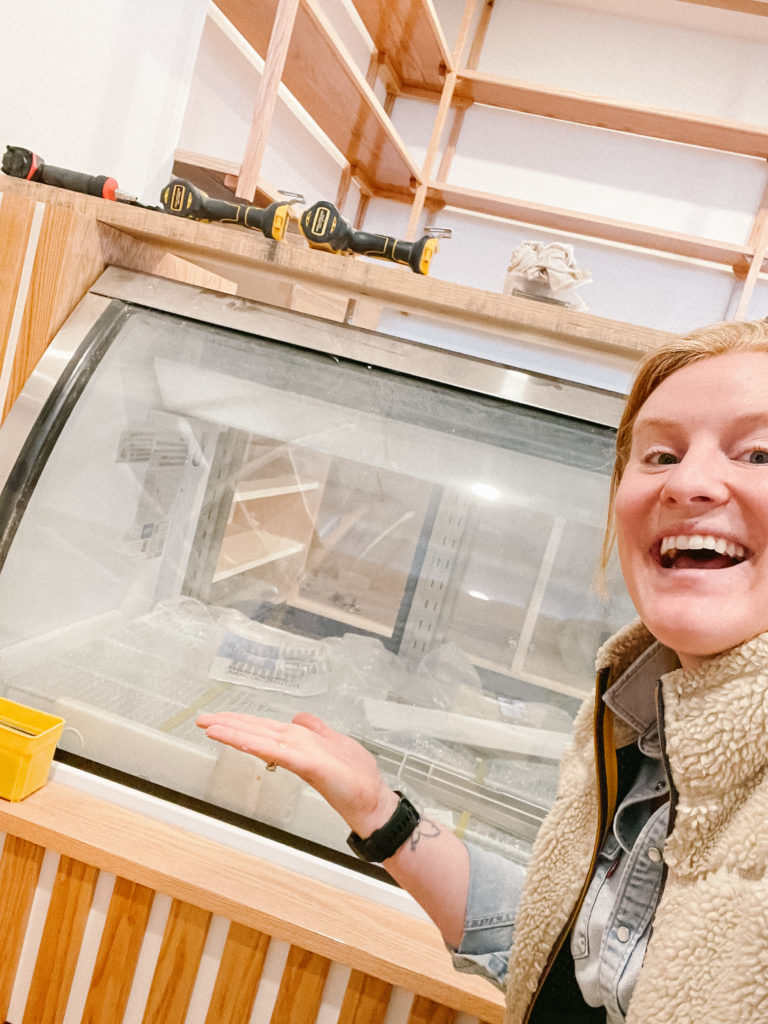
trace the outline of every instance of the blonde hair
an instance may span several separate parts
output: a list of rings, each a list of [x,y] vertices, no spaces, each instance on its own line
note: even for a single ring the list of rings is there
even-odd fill
[[[698,329],[683,337],[676,337],[647,354],[637,367],[632,385],[618,429],[616,440],[616,454],[610,488],[607,522],[603,543],[600,567],[601,574],[605,572],[615,540],[615,504],[616,494],[629,458],[634,424],[640,410],[648,398],[661,383],[677,371],[693,363],[733,352],[747,351],[768,352],[768,320],[753,321],[733,321],[717,323]]]

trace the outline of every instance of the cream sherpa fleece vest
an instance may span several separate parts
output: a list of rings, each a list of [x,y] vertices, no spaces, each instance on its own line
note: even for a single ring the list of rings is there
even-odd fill
[[[768,1024],[768,645],[766,633],[689,671],[678,669],[662,677],[666,750],[678,804],[664,854],[667,876],[642,970],[627,1015],[627,1024]],[[563,759],[557,799],[537,838],[516,923],[507,992],[507,1024],[522,1024],[552,948],[570,918],[589,869],[597,824],[597,795],[593,733],[593,701],[586,702],[577,716],[573,740]],[[597,669],[609,665],[614,680],[653,640],[637,621],[613,637],[598,654]],[[633,730],[618,721],[615,738],[617,747],[635,740]]]

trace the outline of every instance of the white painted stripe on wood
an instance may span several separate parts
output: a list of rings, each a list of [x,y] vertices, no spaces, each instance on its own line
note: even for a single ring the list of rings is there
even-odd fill
[[[230,926],[230,920],[219,916],[213,916],[210,923],[196,979],[184,1024],[201,1024],[205,1021],[213,992]]]
[[[149,919],[142,944],[122,1024],[142,1024],[148,997],[156,967],[164,933],[172,903],[171,897],[161,893],[155,893]]]
[[[411,1011],[414,998],[413,994],[401,988],[393,988],[386,1014],[384,1018],[383,1024],[407,1024],[408,1018]]]
[[[271,1019],[290,949],[290,944],[285,942],[272,939],[268,947],[260,982],[249,1020],[249,1024],[265,1024]]]
[[[335,962],[331,962],[323,991],[322,1002],[316,1018],[315,1024],[337,1024],[343,1001],[351,974],[351,969]]]
[[[46,209],[46,203],[38,201],[35,207],[23,263],[3,361],[0,371],[0,409],[4,408],[8,391],[24,313],[26,305],[38,242]]]
[[[77,1024],[81,1021],[103,932],[110,901],[116,880],[115,876],[102,871],[98,877],[91,906],[87,920],[80,952],[67,1005],[62,1024]]]
[[[8,1010],[8,1021],[22,1021],[29,993],[34,970],[60,858],[58,854],[51,850],[45,850],[40,873],[28,921]]]

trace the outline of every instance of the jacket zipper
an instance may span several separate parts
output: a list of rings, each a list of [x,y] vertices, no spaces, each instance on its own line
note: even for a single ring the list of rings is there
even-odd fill
[[[610,676],[610,668],[604,668],[597,674],[594,721],[595,762],[598,793],[598,818],[596,836],[589,866],[581,892],[567,921],[551,950],[523,1020],[523,1024],[529,1024],[534,1007],[554,963],[579,913],[591,881],[598,855],[615,812],[618,785],[616,752],[613,740],[613,714],[604,703],[603,696],[608,688]]]

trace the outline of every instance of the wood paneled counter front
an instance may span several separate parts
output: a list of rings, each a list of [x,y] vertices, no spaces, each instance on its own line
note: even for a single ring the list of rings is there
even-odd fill
[[[64,1020],[106,1024],[136,1020],[148,1024],[377,1024],[465,1024],[502,1022],[502,996],[487,982],[455,973],[435,928],[426,922],[372,902],[56,782],[52,782],[20,803],[0,802],[0,832],[6,834],[0,863],[0,887],[5,895],[0,908],[0,1018],[15,1024],[56,1024]]]

